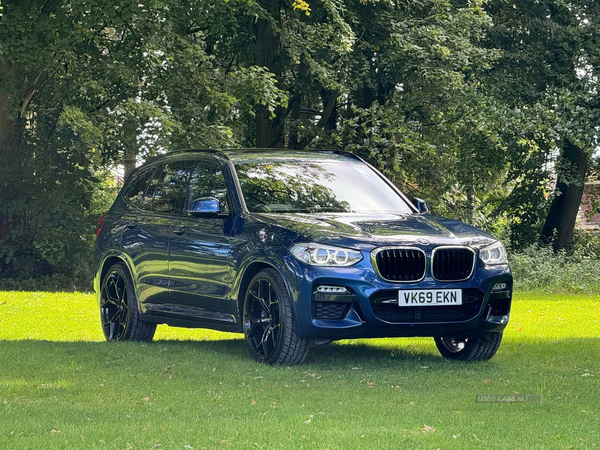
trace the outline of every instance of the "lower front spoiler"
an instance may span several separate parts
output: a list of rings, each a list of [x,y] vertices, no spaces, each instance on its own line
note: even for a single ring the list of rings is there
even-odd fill
[[[300,330],[300,334],[305,338],[318,339],[329,339],[333,340],[344,339],[393,337],[431,337],[442,336],[465,337],[479,336],[494,332],[502,332],[506,327],[508,320],[508,315],[500,320],[499,316],[486,317],[482,314],[468,321],[456,322],[428,323],[388,323],[375,318],[364,320],[352,309],[344,320],[313,320],[312,326],[308,329]]]

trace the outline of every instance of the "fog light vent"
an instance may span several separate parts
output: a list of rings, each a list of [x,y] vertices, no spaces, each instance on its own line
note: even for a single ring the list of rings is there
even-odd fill
[[[348,289],[344,287],[336,286],[327,286],[323,285],[317,287],[317,292],[321,293],[336,294],[345,294],[349,293]]]

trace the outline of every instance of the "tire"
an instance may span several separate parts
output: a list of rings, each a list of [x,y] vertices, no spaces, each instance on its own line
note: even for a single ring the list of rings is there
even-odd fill
[[[304,339],[298,336],[292,310],[292,301],[285,283],[281,275],[275,269],[264,269],[254,276],[246,289],[242,317],[245,339],[251,356],[259,362],[274,365],[295,365],[304,362],[309,353],[310,343],[308,339]]]
[[[442,356],[449,359],[465,361],[486,361],[491,359],[496,353],[500,345],[503,333],[491,333],[486,337],[455,338],[451,337],[435,337],[434,339],[437,347]]]
[[[141,322],[135,290],[128,270],[124,263],[117,263],[109,268],[101,284],[100,315],[103,333],[106,341],[125,341],[152,342],[156,329],[156,324]]]

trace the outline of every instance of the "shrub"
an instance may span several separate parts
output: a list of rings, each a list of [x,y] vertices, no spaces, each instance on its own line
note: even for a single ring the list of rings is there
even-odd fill
[[[600,292],[600,259],[594,251],[594,246],[582,245],[576,246],[568,253],[564,251],[554,253],[551,248],[534,245],[520,251],[511,253],[509,257],[515,281],[515,290],[522,291],[544,290],[550,292]]]

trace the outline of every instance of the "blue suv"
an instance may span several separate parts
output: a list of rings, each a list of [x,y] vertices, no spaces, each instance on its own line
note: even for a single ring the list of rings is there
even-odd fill
[[[303,362],[312,346],[323,345],[339,339],[414,336],[432,336],[443,357],[462,360],[488,360],[496,353],[509,317],[512,294],[512,276],[503,245],[491,235],[471,226],[431,214],[425,200],[410,200],[378,171],[352,153],[329,151],[251,150],[194,150],[174,152],[154,158],[130,174],[110,211],[101,218],[97,234],[95,284],[105,339],[151,342],[158,323],[244,333],[249,352],[259,362],[290,365]]]

